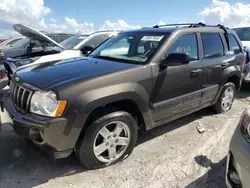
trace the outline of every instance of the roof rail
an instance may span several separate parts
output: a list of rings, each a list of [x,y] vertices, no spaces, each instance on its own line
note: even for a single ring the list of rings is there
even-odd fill
[[[196,27],[201,26],[205,26],[207,25],[201,22],[197,23],[187,23],[175,24],[171,24],[157,25],[153,26],[153,28],[157,28],[169,26],[181,26]]]
[[[222,29],[224,31],[227,44],[229,50],[229,44],[228,31],[226,31],[230,28],[224,26],[224,25],[219,24],[217,25],[206,25],[205,23],[199,22],[197,23],[189,23],[173,24],[157,25],[153,26],[153,28],[157,28],[169,26],[186,26],[190,28],[197,27],[216,27]]]
[[[205,23],[199,22],[197,23],[189,23],[173,24],[157,25],[153,26],[153,28],[157,28],[169,26],[181,26],[196,27],[218,27],[222,29],[224,28],[226,29],[230,29],[220,24],[216,25],[206,25]]]

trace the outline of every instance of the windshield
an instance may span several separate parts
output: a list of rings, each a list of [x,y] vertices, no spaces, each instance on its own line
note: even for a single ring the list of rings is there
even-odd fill
[[[66,49],[68,50],[73,48],[82,41],[89,36],[87,35],[75,35],[67,39],[60,43],[60,45],[61,45]]]
[[[144,64],[152,57],[153,57],[156,52],[162,44],[164,41],[169,35],[168,33],[161,34],[159,33],[137,33],[128,32],[124,33],[121,33],[111,38],[105,42],[103,44],[90,54],[90,58],[91,57],[106,59],[131,63],[135,63]]]
[[[236,31],[237,34],[241,41],[250,41],[250,27],[245,27],[247,28],[235,28],[232,30]]]
[[[28,38],[24,38],[11,45],[11,47],[18,48],[23,47],[28,45],[30,40]]]

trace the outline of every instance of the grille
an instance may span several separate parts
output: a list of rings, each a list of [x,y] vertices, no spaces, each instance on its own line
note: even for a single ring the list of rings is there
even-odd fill
[[[22,111],[23,112],[27,112],[29,110],[29,106],[32,94],[32,91],[27,89],[13,81],[11,81],[10,84],[10,90],[11,98],[14,104],[17,109]]]

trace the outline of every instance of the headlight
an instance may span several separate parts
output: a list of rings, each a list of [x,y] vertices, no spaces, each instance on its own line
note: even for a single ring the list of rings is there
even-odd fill
[[[56,97],[56,94],[50,91],[51,92],[44,92],[36,91],[33,95],[31,101],[30,108],[30,112],[40,115],[52,117],[61,117],[64,111],[67,104],[67,101],[65,100],[58,101]]]
[[[249,140],[250,140],[250,109],[246,109],[243,114],[240,124],[240,127],[241,131],[245,137],[246,138]]]

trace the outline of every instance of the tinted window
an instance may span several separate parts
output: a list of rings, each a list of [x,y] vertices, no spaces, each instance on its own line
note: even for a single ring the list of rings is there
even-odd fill
[[[168,50],[166,56],[167,56],[172,53],[184,53],[189,55],[191,61],[192,60],[197,60],[198,58],[198,54],[197,39],[195,34],[188,34],[180,37],[174,42]]]
[[[107,39],[109,38],[109,35],[108,34],[104,34],[102,35],[98,35],[94,37],[87,42],[86,42],[85,46],[92,46],[93,44],[94,48],[98,46]]]
[[[220,35],[217,33],[205,33],[201,34],[201,35],[203,43],[204,57],[207,58],[213,58],[223,56],[224,52],[224,48]]]
[[[250,41],[250,27],[245,27],[247,28],[236,28],[232,30],[235,30],[237,34],[241,41]]]
[[[234,51],[235,54],[241,53],[241,49],[235,37],[233,36],[235,35],[229,34],[229,41],[230,51]]]

